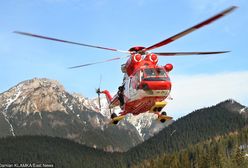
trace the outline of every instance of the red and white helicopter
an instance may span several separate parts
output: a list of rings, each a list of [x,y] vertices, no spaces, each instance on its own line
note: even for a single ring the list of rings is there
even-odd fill
[[[111,119],[111,123],[116,124],[127,114],[132,113],[133,115],[137,115],[141,113],[150,112],[156,114],[161,122],[172,119],[172,117],[167,116],[166,112],[161,112],[166,104],[165,99],[169,96],[172,85],[168,74],[173,68],[173,64],[167,64],[163,66],[158,65],[158,56],[178,56],[194,55],[217,54],[225,53],[230,51],[199,52],[154,52],[150,53],[149,51],[168,44],[200,28],[207,25],[231,12],[238,7],[232,6],[212,17],[198,24],[175,35],[151,46],[147,47],[138,46],[130,48],[128,51],[124,51],[116,49],[74,42],[40,35],[17,31],[15,33],[54,41],[101,49],[125,53],[128,53],[128,56],[114,58],[102,61],[75,66],[69,68],[77,68],[121,59],[122,58],[128,58],[125,64],[121,64],[121,69],[124,74],[123,83],[118,89],[118,91],[116,95],[112,97],[109,92],[110,91],[97,89],[98,97],[100,97],[100,94],[105,94],[109,104],[110,109],[116,106],[121,106],[122,111],[118,115],[112,112]]]

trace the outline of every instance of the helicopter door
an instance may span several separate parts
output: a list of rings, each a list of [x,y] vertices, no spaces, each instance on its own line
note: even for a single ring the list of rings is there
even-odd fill
[[[130,96],[129,87],[130,83],[130,79],[126,74],[124,77],[123,83],[124,81],[124,92],[125,98],[126,96],[129,100]]]
[[[129,82],[129,91],[130,97],[135,98],[138,96],[138,92],[137,90],[140,83],[140,70],[136,72],[135,75],[131,76]]]

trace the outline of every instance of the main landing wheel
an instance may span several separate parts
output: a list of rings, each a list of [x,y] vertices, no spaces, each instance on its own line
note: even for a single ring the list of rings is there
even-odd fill
[[[118,120],[114,120],[115,117],[116,119],[117,115],[116,113],[112,113],[111,116],[112,121],[113,119],[112,123],[116,125],[117,125],[119,121]]]
[[[161,119],[160,122],[163,123],[167,120],[164,119]]]
[[[168,114],[164,111],[160,114],[166,116]]]
[[[115,118],[116,116],[117,118],[117,114],[116,113],[112,113],[111,115],[111,119]]]
[[[167,114],[164,110],[161,114],[163,116],[167,116]],[[166,120],[167,119],[161,118],[160,121],[162,123],[164,123]]]

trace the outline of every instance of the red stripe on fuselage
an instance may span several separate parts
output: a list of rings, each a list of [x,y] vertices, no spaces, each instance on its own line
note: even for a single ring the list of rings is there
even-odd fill
[[[122,114],[122,115],[126,114],[131,113],[134,115],[139,115],[137,114],[143,113],[148,111],[154,106],[155,102],[159,102],[164,100],[166,97],[164,96],[162,97],[145,97],[141,99],[130,102],[127,102],[125,105],[125,109],[123,113]]]

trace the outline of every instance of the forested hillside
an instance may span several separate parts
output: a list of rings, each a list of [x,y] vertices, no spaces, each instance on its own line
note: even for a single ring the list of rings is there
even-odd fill
[[[8,137],[0,140],[0,163],[54,163],[56,167],[64,167],[68,168],[73,167],[114,167],[153,168],[158,168],[162,167],[169,168],[189,168],[193,167],[200,168],[220,168],[236,168],[234,167],[245,168],[248,166],[248,129],[247,128],[237,131],[224,136],[218,136],[197,144],[191,145],[187,148],[175,152],[162,154],[153,159],[147,159],[136,165],[130,162],[129,163],[123,162],[127,156],[127,153],[109,153],[83,146],[74,142],[59,138],[44,137],[38,136]]]
[[[128,161],[135,164],[145,159],[153,158],[154,157],[166,153],[170,153],[181,150],[187,148],[191,145],[195,144],[213,137],[226,134],[233,131],[242,129],[246,126],[247,122],[244,116],[237,111],[230,110],[227,105],[231,104],[235,106],[241,105],[240,104],[231,100],[229,100],[214,106],[197,110],[182,118],[177,120],[171,125],[162,131],[158,134],[141,144],[132,149],[127,152]]]
[[[230,109],[230,105],[237,107],[239,103],[231,101],[226,101],[214,106],[198,110],[176,121],[172,124],[153,137],[124,153],[117,153],[119,152],[110,153],[81,145],[64,139],[38,136],[33,136],[11,137],[0,139],[0,163],[13,162],[31,162],[54,163],[59,167],[105,167],[103,168],[114,167],[116,168],[121,167],[166,167],[223,167],[240,165],[240,167],[246,164],[245,156],[248,142],[248,132],[246,128],[247,122],[245,115],[241,114],[240,109],[236,110]],[[239,132],[244,129],[240,135]]]
[[[144,161],[133,168],[147,168],[145,167],[154,168],[193,168],[191,167],[198,168],[248,168],[248,130],[247,128],[240,131],[234,132],[224,136],[218,136],[210,139],[204,142],[199,143],[195,145],[191,145],[189,148],[174,152],[170,154],[166,153],[157,157],[156,159]]]
[[[122,167],[118,164],[121,162],[115,162],[115,157],[119,156],[119,154],[114,154],[106,152],[92,148],[81,145],[72,141],[60,138],[54,138],[46,136],[21,136],[17,137],[0,138],[0,163],[54,163],[56,167],[61,168],[74,168],[101,167],[105,167],[107,168],[113,165],[117,164],[118,167]]]

